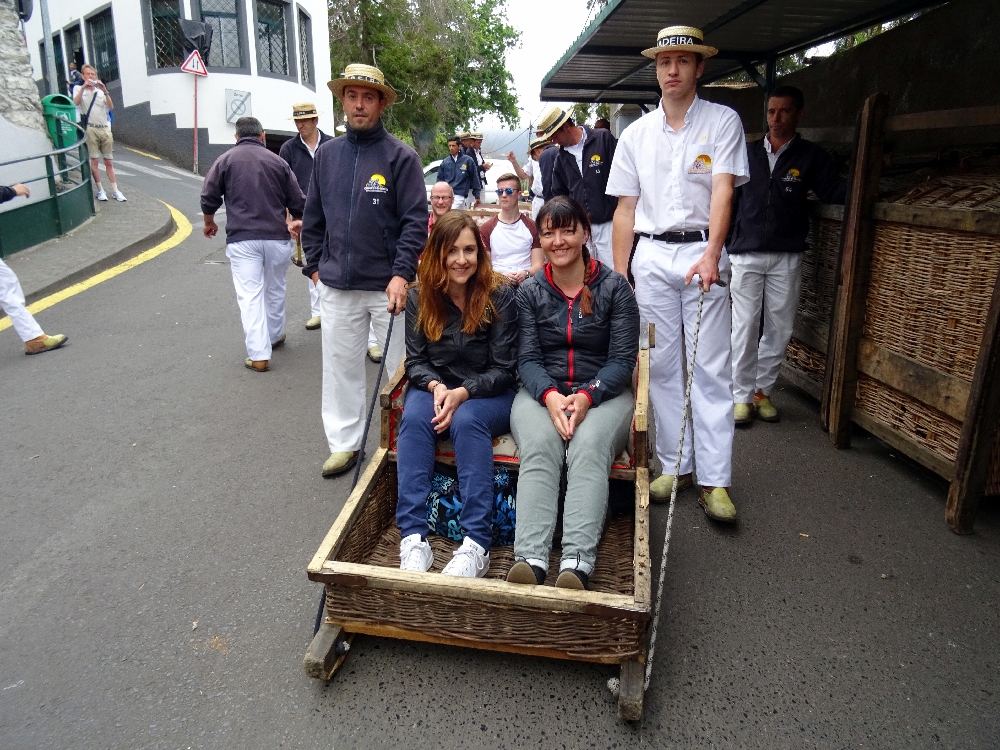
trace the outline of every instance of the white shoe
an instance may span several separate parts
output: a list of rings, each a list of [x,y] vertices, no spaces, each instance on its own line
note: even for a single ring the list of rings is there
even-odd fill
[[[463,577],[484,577],[489,567],[490,559],[489,552],[466,536],[461,547],[453,553],[453,559],[442,569],[442,574]]]
[[[119,191],[115,191],[112,195],[116,201],[121,202],[126,202],[127,200],[125,196]]]
[[[433,563],[433,552],[429,544],[421,539],[420,534],[413,534],[401,540],[400,547],[400,569],[410,571],[425,572],[430,569]]]
[[[99,201],[107,201],[108,199],[106,193],[103,189],[99,189],[95,198]]]

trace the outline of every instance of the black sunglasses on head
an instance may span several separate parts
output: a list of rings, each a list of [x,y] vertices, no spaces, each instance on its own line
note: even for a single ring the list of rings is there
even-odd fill
[[[498,188],[495,193],[499,196],[506,195],[511,195],[515,192],[515,188],[506,187],[508,188]]]

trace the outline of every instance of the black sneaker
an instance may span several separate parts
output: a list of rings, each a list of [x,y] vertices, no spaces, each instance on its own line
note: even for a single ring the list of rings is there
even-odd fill
[[[527,585],[543,585],[548,572],[521,559],[512,566],[507,575],[506,580],[508,582]]]
[[[589,575],[577,569],[568,568],[561,571],[557,579],[555,586],[559,588],[578,590],[589,590]]]

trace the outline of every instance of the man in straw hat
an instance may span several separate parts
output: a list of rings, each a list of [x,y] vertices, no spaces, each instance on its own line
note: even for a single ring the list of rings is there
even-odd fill
[[[486,184],[486,173],[492,166],[492,162],[485,161],[481,153],[481,148],[484,137],[483,133],[478,131],[461,134],[462,151],[472,159],[478,167],[481,185],[485,188]]]
[[[301,102],[293,105],[292,119],[299,134],[298,138],[291,138],[284,142],[279,151],[279,156],[287,162],[296,176],[298,182],[303,191],[307,191],[311,177],[315,152],[319,145],[333,138],[318,129],[319,112],[312,102]],[[305,326],[309,330],[318,329],[321,325],[320,302],[318,285],[310,279],[306,279],[309,286],[311,315]]]
[[[674,470],[684,402],[684,351],[690,352],[696,326],[700,283],[705,292],[691,398],[693,429],[686,429],[680,476],[665,473],[651,484],[650,495],[656,501],[668,499],[675,480],[679,489],[692,484],[692,459],[696,459],[701,503],[707,514],[718,521],[736,521],[736,510],[730,497],[733,428],[730,299],[722,277],[729,276],[730,264],[723,245],[728,230],[734,188],[748,181],[749,172],[743,128],[737,113],[726,107],[699,99],[696,94],[697,81],[704,70],[704,59],[718,53],[716,49],[704,44],[701,30],[675,25],[659,31],[657,45],[641,54],[656,60],[656,76],[662,92],[661,105],[622,132],[606,192],[619,197],[614,219],[614,254],[616,271],[627,273],[635,233],[640,235],[632,261],[636,296],[642,319],[656,325],[657,345],[650,355],[650,395],[656,416],[657,452],[666,473]]]
[[[453,209],[457,209],[474,206],[481,198],[483,188],[476,163],[467,155],[461,152],[461,144],[458,136],[454,136],[448,139],[448,145],[449,155],[443,159],[438,170],[437,179],[447,183],[451,186],[453,195]]]
[[[591,222],[591,248],[595,257],[611,269],[614,263],[612,248],[612,222],[616,205],[616,199],[605,192],[616,148],[616,142],[610,131],[592,129],[586,126],[575,125],[569,113],[553,105],[543,115],[537,126],[537,136],[549,139],[560,147],[556,153],[550,182],[547,186],[547,198],[563,195],[571,196],[586,208]]]
[[[325,143],[317,151],[304,214],[302,242],[306,258],[305,274],[320,285],[324,369],[322,413],[330,454],[322,469],[323,476],[333,476],[351,469],[358,459],[363,435],[366,399],[365,353],[369,327],[373,325],[379,341],[385,340],[391,314],[399,315],[388,349],[383,354],[388,371],[393,373],[403,358],[406,285],[415,278],[417,259],[427,240],[426,189],[418,153],[386,131],[380,119],[384,109],[396,100],[396,92],[387,85],[379,68],[354,63],[327,85],[343,105],[347,129],[345,135]]]
[[[532,199],[532,219],[535,219],[544,202],[544,182],[540,171],[539,158],[552,144],[546,138],[534,138],[529,144],[529,158],[524,168],[519,165],[513,150],[508,152],[507,158],[519,178],[528,182]]]

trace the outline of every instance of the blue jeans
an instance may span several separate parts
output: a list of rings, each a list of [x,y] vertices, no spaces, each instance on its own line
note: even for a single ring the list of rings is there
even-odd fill
[[[410,388],[407,393],[397,444],[398,491],[397,522],[402,538],[418,533],[422,539],[427,536],[426,504],[434,472],[435,442],[450,435],[454,444],[462,509],[460,519],[464,534],[488,551],[492,546],[491,518],[493,507],[493,438],[509,432],[511,407],[515,394],[511,388],[495,397],[471,398],[456,408],[449,430],[442,435],[435,434],[431,420],[434,416],[433,397],[429,391]]]

